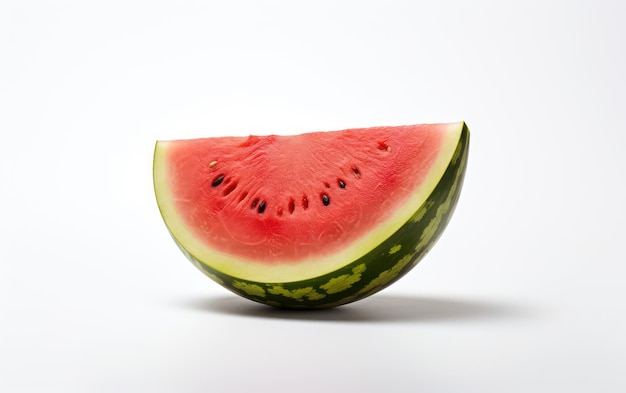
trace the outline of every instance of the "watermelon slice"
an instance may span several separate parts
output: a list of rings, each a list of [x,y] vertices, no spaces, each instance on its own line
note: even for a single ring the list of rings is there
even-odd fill
[[[364,298],[386,287],[410,270],[432,246],[447,224],[458,200],[466,166],[470,133],[464,122],[457,123],[367,128],[283,136],[224,137],[156,142],[154,158],[154,186],[159,209],[170,233],[185,255],[202,271],[221,285],[246,298],[274,306],[296,308],[322,308],[340,305]]]

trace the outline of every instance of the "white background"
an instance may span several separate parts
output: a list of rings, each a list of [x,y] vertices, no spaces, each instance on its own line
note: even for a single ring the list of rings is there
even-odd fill
[[[7,0],[0,4],[0,392],[240,392],[244,391],[355,392],[621,392],[626,390],[625,225],[626,3],[618,1],[421,2],[379,1],[121,1],[91,2]],[[274,310],[239,298],[210,281],[185,260],[167,234],[153,196],[151,174],[154,140],[209,136],[280,133],[459,120],[466,120],[472,132],[469,166],[463,193],[451,224],[431,253],[407,276],[387,290],[361,302],[327,311],[303,313]]]

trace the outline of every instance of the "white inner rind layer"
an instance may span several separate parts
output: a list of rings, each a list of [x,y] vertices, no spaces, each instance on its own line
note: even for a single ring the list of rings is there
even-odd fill
[[[269,264],[250,261],[220,252],[207,246],[201,239],[195,237],[176,210],[176,202],[169,186],[167,159],[168,141],[157,141],[154,156],[154,185],[157,201],[163,218],[170,232],[179,245],[201,262],[214,269],[236,278],[260,282],[291,282],[305,280],[329,273],[361,258],[396,232],[412,217],[428,198],[435,188],[447,169],[459,142],[464,122],[445,124],[440,131],[445,134],[437,156],[428,174],[406,203],[395,212],[390,218],[350,244],[346,244],[343,250],[332,255],[321,257],[314,257],[294,263],[285,263]]]

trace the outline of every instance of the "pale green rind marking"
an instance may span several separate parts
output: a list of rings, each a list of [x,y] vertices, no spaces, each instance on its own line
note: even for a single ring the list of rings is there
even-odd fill
[[[421,220],[424,216],[434,204],[434,200],[428,200],[409,221],[411,223],[415,223]]]
[[[459,183],[459,178],[461,174],[461,171],[459,171],[449,191],[445,201],[438,206],[435,217],[431,219],[427,226],[425,227],[415,248],[416,251],[418,251],[429,243],[436,233],[440,226],[443,219],[450,209],[451,209],[453,200]],[[454,157],[458,160],[459,153],[457,152]]]
[[[449,211],[456,187],[459,182],[455,182],[451,189],[445,202],[437,208],[437,212],[435,216],[429,223],[425,228],[420,238],[420,242],[418,243],[417,247],[421,247],[431,239],[435,234],[440,225],[441,222],[446,213]]]
[[[390,249],[388,253],[390,255],[394,254],[401,250],[402,246],[401,244],[397,244],[390,248]]]
[[[319,293],[315,290],[314,289],[311,293],[307,294],[307,298],[311,300],[318,300],[323,298],[327,296],[326,295],[322,293]]]
[[[357,294],[363,294],[381,288],[394,279],[411,260],[415,256],[416,252],[407,254],[398,261],[393,267],[382,272],[374,279],[359,291]]]
[[[234,280],[232,284],[234,288],[238,289],[246,293],[247,295],[261,297],[266,297],[265,290],[261,286],[254,284],[250,284],[240,281]]]
[[[348,289],[352,287],[352,285],[361,280],[361,275],[366,269],[365,264],[360,264],[352,269],[352,274],[346,274],[330,279],[327,283],[320,286],[320,288],[324,289],[328,294],[332,294],[340,292]]]
[[[310,300],[318,300],[323,298],[327,295],[318,293],[313,287],[309,287],[301,288],[293,290],[289,290],[279,285],[273,285],[267,290],[270,294],[283,296],[289,298],[301,301],[306,297]]]

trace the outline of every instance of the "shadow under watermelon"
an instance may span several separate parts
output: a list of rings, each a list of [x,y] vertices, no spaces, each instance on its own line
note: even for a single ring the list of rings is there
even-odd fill
[[[304,310],[282,309],[255,303],[245,299],[234,296],[224,296],[189,300],[178,303],[181,307],[197,311],[246,317],[293,320],[315,321],[377,323],[445,322],[472,321],[474,320],[524,318],[532,314],[532,309],[521,305],[508,303],[500,303],[482,300],[403,295],[378,294],[369,298],[350,304],[335,308],[316,310]]]

